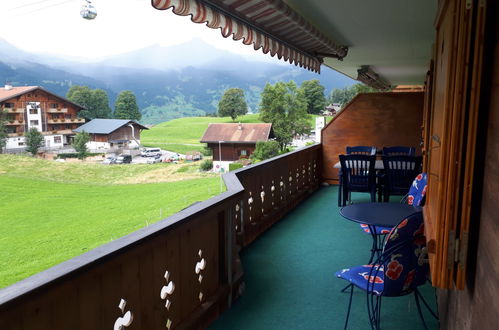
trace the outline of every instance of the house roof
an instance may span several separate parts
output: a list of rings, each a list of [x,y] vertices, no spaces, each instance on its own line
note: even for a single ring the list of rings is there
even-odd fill
[[[236,123],[211,123],[208,127],[200,141],[202,143],[217,143],[220,141],[238,143],[255,143],[258,141],[267,141],[273,132],[271,128],[272,124],[268,123],[238,124]]]
[[[95,134],[108,134],[130,123],[142,129],[148,129],[148,128],[132,120],[114,119],[94,119],[88,122],[74,130],[74,132],[80,132],[84,131],[88,133]]]
[[[44,92],[54,96],[62,100],[71,104],[80,109],[84,109],[86,108],[73,102],[65,98],[51,92],[39,86],[22,86],[16,87],[12,86],[12,87],[8,89],[4,88],[0,88],[0,102],[19,96],[38,89]]]

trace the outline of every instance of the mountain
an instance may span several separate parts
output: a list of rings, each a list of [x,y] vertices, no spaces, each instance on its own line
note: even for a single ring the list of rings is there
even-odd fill
[[[334,88],[341,88],[353,84],[353,80],[327,68],[323,68],[323,73],[319,75],[291,65],[252,60],[247,57],[218,49],[200,40],[192,40],[184,44],[165,47],[155,45],[115,56],[91,60],[76,58],[66,58],[49,54],[34,54],[20,50],[0,39],[0,80],[9,81],[15,86],[26,85],[40,85],[63,97],[71,85],[86,85],[92,88],[100,88],[107,91],[112,105],[118,93],[123,90],[130,90],[134,92],[143,115],[142,122],[146,124],[153,124],[180,117],[205,115],[216,112],[218,102],[227,88],[236,87],[244,89],[248,105],[253,112],[257,111],[261,92],[266,83],[294,80],[298,84],[311,79],[318,79],[328,92]]]

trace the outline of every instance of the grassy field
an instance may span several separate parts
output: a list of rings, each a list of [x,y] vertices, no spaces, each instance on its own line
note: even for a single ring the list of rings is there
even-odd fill
[[[0,155],[0,260],[0,287],[6,286],[56,264],[139,229],[172,214],[197,201],[205,200],[219,193],[220,188],[218,176],[197,173],[197,164],[114,165],[110,166],[82,163],[66,164],[20,156]]]
[[[186,117],[165,122],[157,125],[148,130],[141,132],[141,143],[147,147],[159,147],[163,149],[179,153],[184,154],[188,151],[201,151],[206,144],[198,143],[210,123],[232,123],[231,117]],[[235,122],[248,123],[257,123],[261,122],[258,118],[258,114],[252,114],[237,118]],[[316,115],[310,115],[310,123],[312,128],[315,128],[315,121]],[[331,118],[327,118],[328,122]]]

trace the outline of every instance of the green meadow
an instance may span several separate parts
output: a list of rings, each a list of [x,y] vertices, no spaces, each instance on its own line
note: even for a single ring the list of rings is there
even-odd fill
[[[173,214],[195,202],[205,200],[220,192],[219,177],[208,174],[200,174],[194,164],[117,165],[109,166],[98,164],[74,163],[61,163],[21,156],[0,155],[0,266],[0,287],[4,287],[38,272],[111,241]]]

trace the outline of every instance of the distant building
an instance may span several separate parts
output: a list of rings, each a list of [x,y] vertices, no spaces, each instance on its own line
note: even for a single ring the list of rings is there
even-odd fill
[[[322,115],[327,116],[334,116],[341,108],[341,104],[339,103],[334,103],[326,106],[322,114]]]
[[[261,141],[267,141],[273,137],[272,124],[266,123],[245,124],[229,123],[217,123],[210,124],[201,139],[200,143],[207,143],[208,148],[212,149],[213,155],[214,170],[221,170],[228,171],[228,164],[243,158],[249,158],[256,148],[256,142]]]
[[[73,130],[85,122],[84,118],[77,118],[78,112],[85,108],[68,100],[52,93],[38,86],[30,86],[14,87],[7,84],[4,88],[0,88],[0,109],[7,113],[7,120],[6,124],[8,135],[6,146],[6,150],[25,148],[25,134],[29,129],[34,127],[44,135],[45,148],[60,148],[65,145],[70,144],[74,135]]]
[[[89,122],[75,129],[74,132],[80,132],[84,131],[90,134],[90,140],[87,144],[87,149],[96,150],[100,149],[105,150],[117,147],[120,148],[134,148],[140,146],[140,137],[141,131],[148,128],[132,120],[114,119],[94,119]]]

